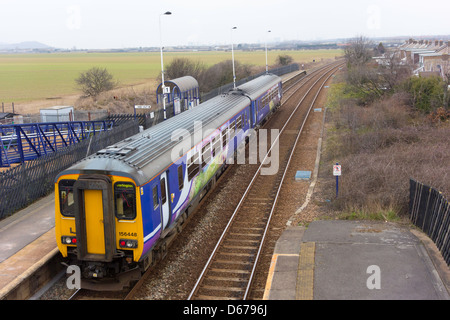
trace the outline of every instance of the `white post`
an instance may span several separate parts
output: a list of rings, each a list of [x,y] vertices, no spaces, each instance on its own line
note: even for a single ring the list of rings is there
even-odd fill
[[[267,41],[267,35],[266,33],[265,41],[265,45],[266,61],[266,74],[268,74],[268,56]],[[267,33],[269,33],[272,31],[270,30],[269,29]]]
[[[165,86],[164,73],[163,54],[162,36],[161,17],[164,15],[171,15],[171,12],[167,11],[159,16],[159,21],[160,41],[160,46],[161,62],[162,82],[162,96],[163,104],[164,116],[164,120],[166,120],[166,111],[165,92]]]
[[[232,52],[232,59],[233,73],[233,77],[234,89],[236,89],[236,77],[235,72],[234,55],[234,48],[232,34],[234,29],[237,29],[237,27],[233,27],[231,30],[231,36]]]

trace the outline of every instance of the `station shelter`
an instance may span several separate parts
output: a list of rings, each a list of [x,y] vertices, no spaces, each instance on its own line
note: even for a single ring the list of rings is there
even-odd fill
[[[170,116],[175,115],[192,108],[196,106],[200,103],[200,95],[199,86],[197,80],[191,76],[186,76],[175,79],[164,81],[165,86],[166,106],[166,110]],[[156,93],[158,106],[162,109],[163,105],[163,101],[162,82],[157,88]]]

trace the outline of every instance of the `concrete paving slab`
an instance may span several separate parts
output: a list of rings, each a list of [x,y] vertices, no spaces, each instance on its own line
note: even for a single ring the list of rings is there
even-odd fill
[[[276,245],[266,288],[265,299],[276,300],[312,299],[317,300],[450,300],[448,289],[440,274],[449,274],[448,266],[439,266],[439,273],[423,242],[406,227],[393,223],[365,221],[351,221],[329,220],[312,222],[307,229],[300,227],[290,227],[282,235]],[[297,273],[295,293],[293,289],[294,273]]]
[[[55,227],[55,216],[54,212],[55,208],[54,195],[51,194],[17,213],[7,218],[0,221],[0,243],[2,243],[2,248],[0,251],[0,263],[4,261],[35,240],[45,233]]]

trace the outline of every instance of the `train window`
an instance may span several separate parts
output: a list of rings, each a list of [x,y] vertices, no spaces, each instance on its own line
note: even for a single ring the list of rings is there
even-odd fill
[[[166,179],[164,178],[162,179],[161,180],[161,200],[162,204],[165,204],[167,199],[166,190]]]
[[[183,166],[181,165],[177,167],[178,174],[178,178],[179,190],[182,190],[184,185],[183,168]]]
[[[229,130],[231,131],[230,134],[234,134],[235,132],[235,121],[233,121],[230,125]]]
[[[193,155],[192,155],[188,164],[188,181],[191,181],[193,177],[195,177],[199,171],[199,165],[198,154],[197,152]]]
[[[73,187],[76,181],[77,180],[61,180],[58,185],[60,201],[60,211],[62,215],[67,216],[74,216],[74,202]]]
[[[216,137],[213,138],[211,144],[212,142],[212,157],[214,158],[216,154],[215,146],[216,144]]]
[[[212,154],[214,158],[218,152],[219,154],[221,148],[219,136],[217,136],[213,138],[212,143]]]
[[[116,182],[114,185],[115,212],[117,219],[125,219],[130,220],[136,218],[136,197],[135,188],[133,184],[129,182]]]
[[[159,206],[158,193],[158,189],[156,184],[153,188],[153,199],[154,209],[155,209]]]
[[[241,116],[237,118],[236,123],[236,131],[240,131],[238,130],[242,129],[242,116]]]
[[[222,132],[222,143],[224,149],[227,144],[228,128],[227,126]]]
[[[211,158],[211,144],[209,141],[202,149],[202,167],[206,167],[206,166],[209,162]]]

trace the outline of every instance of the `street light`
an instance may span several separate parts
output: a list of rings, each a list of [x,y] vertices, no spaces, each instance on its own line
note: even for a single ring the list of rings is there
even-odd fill
[[[164,120],[166,120],[166,112],[165,93],[165,86],[164,73],[163,54],[162,36],[161,17],[164,15],[169,15],[173,14],[169,11],[159,15],[159,22],[160,40],[160,44],[161,60],[162,80],[162,93],[164,116]]]
[[[231,30],[231,37],[232,53],[232,59],[233,73],[233,77],[234,89],[236,89],[236,77],[235,72],[234,55],[234,51],[233,40],[232,36],[233,30],[237,29],[237,27],[233,27]]]
[[[268,60],[267,45],[267,35],[266,33],[265,41],[266,39],[265,44],[266,61],[266,74],[268,74]],[[272,32],[270,31],[272,30],[268,30],[267,33],[268,33]]]

